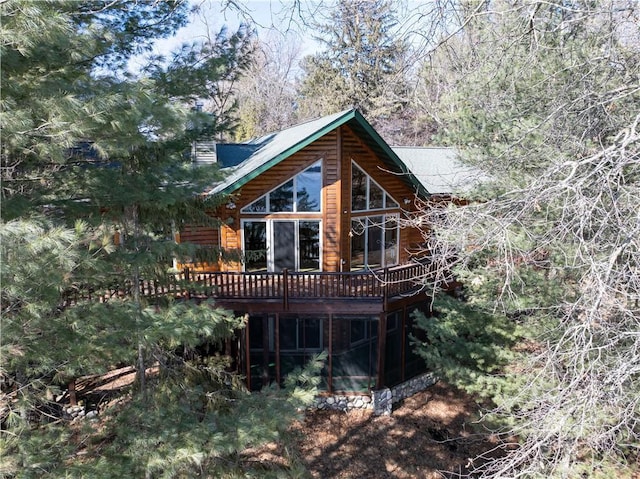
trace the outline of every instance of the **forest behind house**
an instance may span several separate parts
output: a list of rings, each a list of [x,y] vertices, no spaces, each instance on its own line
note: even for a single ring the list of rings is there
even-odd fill
[[[100,477],[361,477],[367,469],[367,439],[381,444],[377,431],[398,436],[385,460],[378,477],[579,478],[640,478],[640,6],[633,0],[414,1],[364,0],[272,2],[273,28],[256,24],[251,8],[232,1],[187,2],[178,0],[0,0],[1,171],[0,476],[9,478]],[[173,242],[176,227],[184,223],[215,227],[226,219],[206,215],[227,199],[199,195],[222,177],[219,169],[193,169],[188,153],[196,140],[243,141],[348,108],[358,108],[389,145],[454,146],[462,162],[483,172],[486,181],[465,194],[462,204],[425,203],[416,220],[432,226],[426,247],[441,274],[432,285],[434,315],[416,317],[422,331],[411,344],[440,381],[434,388],[404,402],[390,419],[305,412],[317,395],[323,356],[288,377],[284,386],[248,392],[220,349],[246,322],[212,303],[173,299],[151,302],[140,289],[140,280],[164,279],[172,263],[205,254],[195,244]],[[159,56],[153,46],[204,14],[208,25],[223,24],[228,15],[243,19],[237,30],[223,26]],[[64,303],[68,291],[127,282],[133,286],[126,299]],[[450,270],[464,286],[456,297],[443,293]],[[317,51],[301,56],[301,32],[316,39]],[[69,406],[76,401],[86,417],[78,419]]]

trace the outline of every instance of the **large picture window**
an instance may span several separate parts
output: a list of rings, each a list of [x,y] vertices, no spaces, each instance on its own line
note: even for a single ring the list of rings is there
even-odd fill
[[[350,234],[351,240],[351,270],[386,267],[396,265],[399,260],[399,213],[384,213],[386,209],[399,209],[398,203],[392,199],[390,195],[363,171],[356,163],[352,161],[352,185],[351,201],[352,213],[359,214],[352,217]],[[377,213],[366,215],[369,211]]]
[[[259,271],[280,272],[286,269],[294,271],[319,271],[321,267],[321,221],[322,161],[320,159],[291,178],[249,204],[240,210],[247,215],[242,221],[244,264],[245,271]]]
[[[318,161],[313,164],[287,181],[251,203],[241,210],[244,213],[275,213],[298,212],[321,212],[321,206],[322,174],[322,162]]]
[[[399,218],[397,214],[364,216],[351,219],[351,269],[378,268],[396,265],[398,261]]]

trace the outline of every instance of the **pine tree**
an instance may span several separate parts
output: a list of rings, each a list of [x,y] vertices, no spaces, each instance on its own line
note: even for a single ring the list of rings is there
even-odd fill
[[[495,416],[520,443],[517,448],[506,448],[503,456],[477,467],[479,477],[604,477],[632,475],[638,456],[638,334],[638,240],[639,160],[638,112],[640,108],[637,29],[631,26],[639,13],[636,4],[621,2],[531,2],[515,5],[508,2],[494,2],[460,12],[456,42],[464,46],[448,57],[457,83],[443,99],[440,111],[450,142],[461,146],[464,160],[486,171],[493,179],[469,205],[449,209],[447,213],[424,211],[435,225],[429,246],[443,262],[443,273],[451,262],[467,286],[468,305],[479,311],[505,316],[527,336],[517,343],[518,360],[496,371],[505,377],[511,394],[495,396],[498,407]],[[457,307],[456,314],[465,312],[467,307]]]
[[[311,400],[315,380],[305,373],[299,377],[305,387],[255,397],[243,391],[238,377],[227,372],[228,362],[224,357],[203,358],[183,353],[230,339],[244,321],[210,303],[148,297],[142,285],[152,281],[163,284],[175,273],[171,269],[172,259],[203,258],[216,253],[174,243],[172,231],[181,222],[217,221],[204,214],[223,197],[204,202],[199,195],[218,177],[215,169],[194,169],[186,152],[194,139],[227,126],[225,119],[193,109],[193,99],[205,97],[216,78],[224,82],[243,69],[249,38],[243,33],[217,37],[221,45],[204,44],[183,49],[163,67],[160,60],[137,76],[125,70],[130,56],[145,51],[154,39],[169,35],[185,22],[187,6],[182,2],[127,1],[107,2],[41,2],[19,1],[2,3],[2,99],[3,103],[2,186],[2,382],[0,452],[3,458],[2,474],[10,476],[175,477],[206,471],[242,472],[244,465],[237,457],[245,447],[278,437],[297,408]],[[63,421],[59,398],[71,393],[66,384],[81,376],[94,376],[123,365],[136,367],[137,381],[118,407],[102,412],[100,423],[87,422],[86,428],[71,428]],[[69,292],[95,296],[114,289],[121,292],[102,301],[69,301]],[[88,455],[77,461],[82,448]]]
[[[327,49],[302,60],[303,75],[299,90],[301,116],[317,116],[334,113],[343,109],[355,107],[368,117],[376,127],[398,114],[407,104],[406,64],[405,59],[408,48],[402,39],[393,32],[397,23],[391,1],[344,0],[339,2],[331,12],[326,22],[315,25],[319,33],[317,39]]]

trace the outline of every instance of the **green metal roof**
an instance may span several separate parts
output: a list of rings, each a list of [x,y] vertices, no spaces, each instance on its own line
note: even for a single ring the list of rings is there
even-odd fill
[[[459,158],[458,153],[455,148],[447,147],[419,147],[393,146],[393,150],[416,177],[431,194],[452,194],[459,193],[463,194],[481,182],[488,180],[488,176],[478,169],[464,164]]]
[[[338,113],[302,123],[275,133],[270,134],[238,145],[245,148],[250,145],[258,146],[256,150],[247,158],[236,166],[222,169],[228,173],[225,179],[210,190],[207,194],[232,193],[267,170],[309,145],[340,126],[348,124],[382,160],[391,170],[400,175],[412,190],[421,195],[427,197],[429,193],[424,186],[413,174],[393,150],[356,109],[349,109]]]

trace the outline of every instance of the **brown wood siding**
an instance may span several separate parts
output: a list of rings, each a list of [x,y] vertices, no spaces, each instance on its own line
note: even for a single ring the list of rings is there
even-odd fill
[[[223,250],[231,251],[236,250],[241,251],[241,232],[239,228],[239,222],[236,215],[228,217],[233,218],[233,222],[230,224],[226,224],[221,227],[221,246]],[[221,271],[242,271],[242,265],[238,262],[232,262],[230,263],[221,264]]]
[[[425,239],[422,232],[419,229],[410,227],[403,227],[400,231],[400,240],[401,246],[399,259],[401,264],[407,263],[412,257],[421,258],[423,257],[426,251],[424,246]]]
[[[340,165],[339,146],[341,139],[338,129],[323,138],[328,140],[332,143],[333,147],[326,159],[324,164],[323,205],[323,271],[340,271],[341,251],[340,247],[341,227],[340,223],[341,211],[341,193],[342,184],[340,174]]]
[[[349,233],[351,229],[351,220],[350,216],[351,200],[351,159],[346,146],[353,142],[352,134],[351,130],[344,126],[341,127],[341,142],[340,146],[341,168],[340,174],[342,187],[341,192],[341,199],[342,209],[340,217],[340,228],[343,233],[340,240],[343,253],[343,271],[350,271],[351,253],[350,238]]]
[[[219,228],[198,226],[186,225],[179,231],[179,242],[188,242],[200,245],[209,246],[219,246],[220,242],[219,237]]]
[[[184,243],[188,242],[203,246],[216,247],[220,247],[220,233],[218,228],[201,226],[188,225],[184,225],[180,231],[176,235],[176,241],[180,243]],[[193,271],[198,271],[207,272],[219,270],[219,264],[206,263],[177,263],[176,266],[179,269],[188,268]]]

